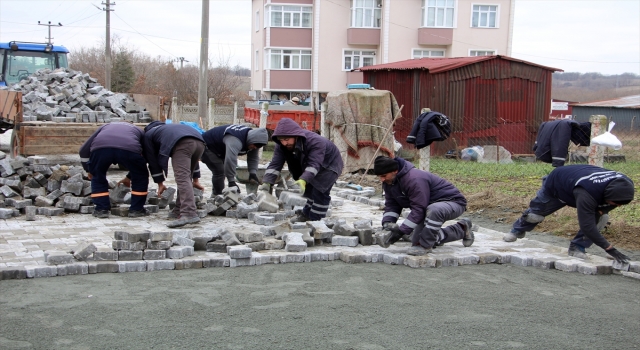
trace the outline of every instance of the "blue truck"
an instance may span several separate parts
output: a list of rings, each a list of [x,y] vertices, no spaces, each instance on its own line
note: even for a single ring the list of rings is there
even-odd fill
[[[67,55],[70,51],[63,46],[41,43],[11,41],[9,42],[0,42],[0,86],[10,86],[28,77],[40,69],[48,68],[52,70],[58,68],[68,68],[68,62]]]

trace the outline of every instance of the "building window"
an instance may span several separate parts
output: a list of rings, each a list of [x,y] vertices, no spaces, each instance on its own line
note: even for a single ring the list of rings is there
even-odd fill
[[[312,7],[308,6],[269,6],[267,7],[269,22],[269,26],[274,27],[284,27],[311,28],[311,23]]]
[[[472,22],[470,27],[487,28],[498,28],[498,18],[497,14],[498,10],[498,5],[473,5]]]
[[[343,64],[344,70],[351,70],[359,68],[366,66],[375,65],[375,51],[364,51],[344,50],[343,59]]]
[[[255,53],[254,65],[254,70],[257,71],[259,70],[259,50],[256,50]]]
[[[382,0],[351,0],[351,27],[364,28],[379,28],[381,23],[381,14]]]
[[[422,27],[439,27],[450,28],[454,27],[454,19],[456,0],[422,0]]]
[[[496,51],[492,50],[470,50],[469,56],[483,56],[496,55]]]
[[[311,50],[294,50],[274,49],[270,49],[268,56],[270,60],[268,67],[275,70],[311,70]]]
[[[260,15],[259,11],[256,11],[255,16],[255,30],[256,32],[259,31],[260,25]]]
[[[423,58],[428,57],[445,57],[445,51],[443,50],[435,50],[413,49],[412,52],[412,58],[415,59]]]

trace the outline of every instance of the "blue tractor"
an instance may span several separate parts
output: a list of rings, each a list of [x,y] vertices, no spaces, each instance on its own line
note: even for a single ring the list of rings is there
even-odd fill
[[[27,78],[36,71],[40,69],[48,68],[52,70],[58,68],[68,68],[68,62],[67,55],[70,51],[63,46],[59,46],[45,43],[37,43],[12,41],[10,42],[0,42],[0,86],[10,86],[22,80]]]

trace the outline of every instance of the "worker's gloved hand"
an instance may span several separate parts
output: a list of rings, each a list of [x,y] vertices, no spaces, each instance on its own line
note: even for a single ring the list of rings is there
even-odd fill
[[[228,190],[232,192],[240,193],[240,189],[238,185],[233,181],[229,181],[228,186]]]
[[[122,179],[117,183],[118,185],[122,184],[127,187],[131,187],[131,180],[127,177],[126,177]]]
[[[271,188],[272,184],[268,183],[264,183],[258,187],[258,190],[263,191],[271,192]]]
[[[295,181],[295,184],[299,186],[300,189],[302,194],[304,194],[306,187],[306,181],[302,179],[298,179],[300,180]]]
[[[262,184],[262,181],[259,179],[255,173],[251,173],[249,176],[249,180],[254,182],[260,185]]]
[[[627,264],[629,260],[629,257],[614,248],[613,248],[604,251],[607,253],[611,256],[619,263],[623,264]]]
[[[395,243],[401,239],[404,235],[400,230],[400,226],[395,223],[392,223],[388,222],[383,225],[383,229],[391,231],[391,235],[390,235],[385,243],[387,246]]]

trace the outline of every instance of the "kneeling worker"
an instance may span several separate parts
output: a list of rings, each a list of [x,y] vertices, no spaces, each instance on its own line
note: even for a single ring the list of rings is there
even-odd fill
[[[474,234],[472,230],[472,222],[468,219],[462,219],[455,224],[442,228],[445,221],[457,218],[466,211],[467,201],[460,191],[450,182],[431,173],[417,169],[410,162],[398,157],[394,159],[384,156],[380,156],[375,159],[374,172],[382,182],[385,199],[385,207],[381,225],[392,233],[382,245],[387,247],[401,239],[405,235],[412,234],[412,246],[406,254],[413,255],[424,255],[431,252],[435,246],[461,239],[465,247],[471,246],[474,241]],[[401,225],[395,224],[400,216],[403,208],[410,208],[411,212]]]

